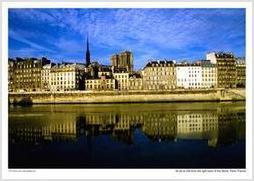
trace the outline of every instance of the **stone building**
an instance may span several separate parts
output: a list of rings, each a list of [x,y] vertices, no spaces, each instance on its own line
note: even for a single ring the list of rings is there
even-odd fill
[[[202,78],[202,83],[201,87],[204,88],[216,88],[217,86],[217,68],[216,64],[212,64],[210,61],[204,60],[205,61],[201,61]]]
[[[125,72],[114,72],[113,74],[114,78],[116,81],[116,89],[121,90],[128,90],[129,88],[129,73]]]
[[[98,78],[100,78],[102,76],[112,77],[113,76],[111,67],[106,65],[100,65],[98,68]]]
[[[9,59],[8,62],[8,91],[11,92],[13,91],[14,87],[13,88],[14,84],[14,63],[15,63],[13,59]]]
[[[217,65],[217,87],[220,88],[232,88],[236,87],[236,61],[234,55],[230,53],[225,53],[221,52],[217,53],[213,52],[212,53],[208,53],[206,56],[207,60],[208,60],[212,61],[210,62]]]
[[[89,74],[90,75],[86,76],[85,85],[85,89],[88,90],[94,90],[92,91],[98,90],[96,91],[103,90],[114,90],[115,88],[116,81],[114,80],[112,70],[110,66],[104,65],[100,65],[100,64],[96,62],[97,63],[92,63],[89,67]]]
[[[99,78],[98,74],[100,65],[99,64],[97,61],[93,61],[95,62],[92,62],[85,68],[86,72],[86,77],[91,78],[89,79],[95,78],[95,79]]]
[[[213,88],[217,87],[217,66],[209,61],[207,60],[201,60],[203,61],[198,61],[194,63],[190,64],[186,63],[178,63],[176,66],[177,82],[177,86],[178,88],[191,89]]]
[[[85,90],[94,90],[92,91],[96,90],[100,90],[101,82],[100,78],[96,78],[98,79],[86,79],[85,82]]]
[[[129,90],[142,90],[143,88],[143,80],[140,74],[132,74],[131,76],[130,74],[129,81]]]
[[[40,59],[34,58],[24,59],[20,58],[16,58],[16,60],[14,60],[13,69],[13,90],[16,91],[37,91],[41,90],[41,71],[43,66],[50,63],[50,60],[49,60],[45,58]]]
[[[100,76],[100,78],[94,79],[86,79],[85,82],[85,90],[99,91],[103,90],[105,91],[114,90],[115,88],[116,80],[111,77],[104,76]]]
[[[143,89],[146,90],[168,90],[175,89],[176,87],[176,74],[175,65],[173,61],[151,61],[146,65],[142,71],[143,81]]]
[[[51,68],[50,77],[50,89],[53,91],[59,91],[78,90],[83,89],[83,83],[85,71],[85,66],[81,64],[75,64],[77,63],[73,64],[58,64],[54,66]]]
[[[236,87],[240,87],[242,88],[246,86],[246,66],[245,59],[243,58],[238,58],[236,61]]]
[[[47,64],[42,67],[41,74],[41,89],[44,90],[50,90],[50,73],[52,66],[56,65],[53,63],[49,63],[51,64]]]
[[[113,67],[113,70],[117,70],[123,68],[127,70],[127,72],[132,72],[133,70],[133,56],[132,52],[128,51],[124,51],[124,52],[119,53],[121,54],[116,54],[112,56],[111,57],[110,59],[112,67]]]
[[[197,89],[202,87],[202,69],[200,64],[177,64],[176,69],[176,78],[177,86],[178,88],[191,89]]]

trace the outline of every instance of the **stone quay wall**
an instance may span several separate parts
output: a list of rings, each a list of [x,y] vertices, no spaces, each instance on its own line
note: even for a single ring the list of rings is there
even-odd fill
[[[49,92],[10,92],[9,95],[8,100],[10,104],[20,102],[24,100],[28,100],[35,104],[57,104],[66,103],[64,104],[73,103],[127,103],[150,102],[171,102],[212,101],[245,101],[245,89],[207,89],[205,90],[183,90],[161,91],[99,91],[83,91]]]

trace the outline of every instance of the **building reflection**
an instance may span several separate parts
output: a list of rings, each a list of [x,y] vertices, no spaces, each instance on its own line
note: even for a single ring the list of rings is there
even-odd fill
[[[228,144],[232,144],[236,142],[237,140],[241,139],[241,140],[245,139],[245,112],[239,112],[235,113],[230,111],[224,111],[222,114],[218,115],[218,130],[219,128],[218,135],[218,143],[219,145]]]
[[[194,113],[178,114],[177,117],[177,138],[180,139],[203,139],[208,140],[208,145],[211,146],[215,146],[217,145],[218,133],[218,113],[216,112],[201,112],[199,113]]]
[[[145,115],[144,119],[145,121],[143,123],[142,130],[146,136],[152,140],[157,141],[170,140],[174,140],[177,134],[177,125],[176,116],[178,116],[174,113],[150,113],[146,115]]]
[[[23,143],[38,144],[49,142],[59,142],[63,141],[68,142],[75,142],[77,137],[76,134],[77,133],[76,126],[76,116],[72,115],[67,115],[63,116],[54,116],[50,118],[54,119],[54,120],[42,118],[39,117],[33,120],[29,119],[30,118],[22,119],[13,119],[9,125],[9,134],[10,138],[9,139],[12,143],[17,142]]]
[[[240,140],[245,139],[245,110],[243,109],[238,110],[222,109],[217,110],[201,111],[171,111],[133,112],[107,112],[91,113],[63,114],[51,113],[45,117],[40,117],[35,120],[19,118],[12,118],[9,125],[9,130],[10,142],[14,143],[37,144],[61,142],[77,142],[78,138],[84,136],[88,141],[88,143],[92,144],[91,138],[102,135],[109,135],[111,139],[118,142],[122,142],[126,144],[131,144],[135,143],[135,137],[134,133],[136,129],[140,130],[149,140],[157,142],[187,140],[207,140],[208,146],[213,147],[228,144],[232,144]]]

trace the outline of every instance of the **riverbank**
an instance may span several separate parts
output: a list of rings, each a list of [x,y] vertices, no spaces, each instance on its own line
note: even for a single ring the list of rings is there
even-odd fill
[[[245,89],[207,89],[205,90],[183,90],[161,91],[79,91],[57,92],[24,92],[20,93],[14,92],[9,93],[9,104],[21,103],[44,104],[55,104],[82,103],[86,104],[91,103],[126,103],[149,102],[185,102],[218,101],[245,101]]]

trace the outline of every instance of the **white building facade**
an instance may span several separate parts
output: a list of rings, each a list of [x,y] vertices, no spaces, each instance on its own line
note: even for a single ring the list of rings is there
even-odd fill
[[[192,89],[198,89],[202,87],[202,69],[200,65],[195,65],[185,64],[187,65],[178,64],[176,67],[176,76],[177,88]]]
[[[83,78],[85,71],[85,67],[84,65],[76,64],[63,64],[59,65],[56,65],[52,67],[50,74],[50,89],[53,91],[62,91],[77,90],[81,89],[81,87],[83,83]]]

